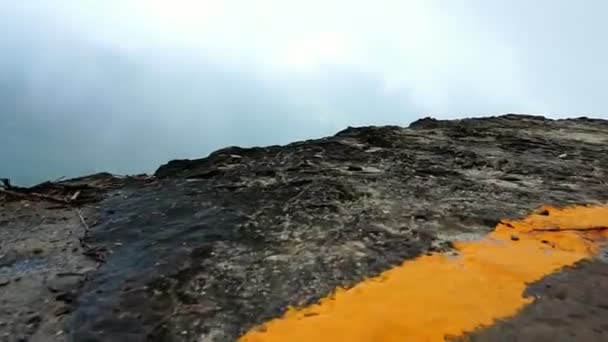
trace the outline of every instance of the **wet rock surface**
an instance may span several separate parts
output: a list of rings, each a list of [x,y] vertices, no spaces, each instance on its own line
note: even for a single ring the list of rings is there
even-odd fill
[[[53,331],[51,340],[94,341],[231,341],[252,327],[281,314],[289,306],[301,306],[318,300],[339,286],[347,287],[423,253],[450,249],[450,241],[476,238],[490,231],[501,218],[520,217],[542,204],[607,203],[608,197],[608,122],[594,119],[550,120],[537,117],[509,115],[500,117],[454,121],[422,119],[405,128],[395,126],[348,128],[332,137],[263,148],[225,148],[199,160],[176,160],[160,167],[153,178],[111,178],[112,186],[99,193],[97,202],[82,204],[83,224],[73,208],[37,209],[44,202],[34,202],[27,208],[21,199],[5,198],[0,209],[1,276],[16,277],[15,265],[42,263],[41,274],[33,284],[35,289],[43,289],[50,300],[32,311],[60,313],[60,333]],[[7,320],[21,288],[12,282],[0,287],[2,306],[0,331],[8,331],[6,342],[20,337],[51,336],[50,329],[27,328],[30,317],[25,316],[21,321]],[[39,254],[29,249],[36,244],[22,242],[10,232],[18,231],[38,238],[59,227],[73,227],[70,237],[61,237],[57,243],[72,241],[79,245],[58,254],[67,264],[52,260],[54,245],[40,244]],[[31,219],[51,220],[53,225],[70,212],[67,222],[51,228]],[[57,278],[57,273],[66,273],[66,279]],[[4,289],[15,288],[5,296]]]

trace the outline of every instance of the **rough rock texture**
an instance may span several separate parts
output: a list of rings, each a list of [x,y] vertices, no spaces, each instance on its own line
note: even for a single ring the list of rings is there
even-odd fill
[[[69,311],[69,302],[75,298],[79,287],[87,274],[96,269],[97,263],[87,257],[78,239],[84,235],[85,231],[75,210],[55,209],[47,203],[25,201],[21,202],[4,202],[0,200],[0,341],[64,341],[63,318]]]
[[[251,327],[281,314],[288,306],[310,304],[339,286],[348,286],[425,252],[450,249],[450,241],[476,238],[491,230],[501,218],[522,216],[542,204],[608,203],[608,121],[582,118],[555,121],[533,116],[508,115],[499,117],[453,121],[422,119],[405,128],[391,126],[349,128],[329,138],[261,148],[226,148],[200,160],[176,160],[160,167],[153,178],[112,178],[113,187],[105,189],[102,201],[81,208],[87,227],[74,216],[74,208],[53,209],[52,213],[40,212],[43,203],[7,197],[0,208],[0,308],[0,331],[9,331],[2,341],[17,341],[17,337],[50,334],[10,318],[11,305],[27,295],[3,290],[2,279],[16,277],[16,264],[38,259],[20,250],[25,240],[10,232],[18,230],[29,236],[51,236],[41,230],[72,228],[72,237],[64,237],[61,244],[76,236],[89,259],[81,261],[82,251],[67,249],[59,257],[71,260],[75,266],[55,266],[46,255],[43,278],[64,271],[77,272],[91,263],[99,267],[85,274],[75,289],[68,285],[70,295],[66,312],[61,313],[61,333],[54,332],[51,338],[81,341],[231,341]],[[56,224],[53,218],[70,215],[65,225],[46,228],[38,221],[23,228],[25,222],[41,215]],[[44,281],[31,283],[39,286],[42,301],[50,290]],[[45,311],[54,305],[54,299],[35,310]]]

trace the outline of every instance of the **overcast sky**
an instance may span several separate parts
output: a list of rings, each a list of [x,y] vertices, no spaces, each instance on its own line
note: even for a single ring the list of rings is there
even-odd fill
[[[550,117],[583,116],[608,117],[608,43],[607,1],[523,0],[498,1],[482,0],[307,0],[0,0],[0,177],[9,177],[21,184],[100,171],[119,173],[149,172],[170,159],[200,157],[227,145],[247,146],[277,144],[332,134],[349,125],[406,124],[427,115],[443,118],[490,115],[511,112],[542,114]]]

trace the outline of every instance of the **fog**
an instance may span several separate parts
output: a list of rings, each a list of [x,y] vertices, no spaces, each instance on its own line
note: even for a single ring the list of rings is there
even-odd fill
[[[604,43],[608,22],[603,20],[608,4],[602,0],[581,2],[561,1],[362,1],[194,0],[86,0],[24,1],[0,0],[0,175],[24,185],[55,178],[104,171],[122,174],[149,172],[170,159],[202,157],[216,149],[231,145],[247,146],[277,144],[330,135],[347,126],[396,124],[405,125],[419,117],[453,118],[491,115],[510,112],[541,114],[551,117],[580,116],[608,117],[605,87],[608,80],[608,45]]]

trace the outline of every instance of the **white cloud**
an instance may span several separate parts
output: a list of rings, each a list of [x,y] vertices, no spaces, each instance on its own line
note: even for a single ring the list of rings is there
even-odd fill
[[[354,52],[346,38],[342,35],[336,32],[321,32],[298,37],[294,37],[289,40],[278,58],[278,64],[300,71],[318,72],[320,67],[334,65],[344,65],[348,63],[352,60]]]
[[[608,7],[602,0],[595,0],[575,5],[566,0],[529,2],[517,0],[507,5],[499,1],[449,0],[376,1],[312,0],[306,2],[277,0],[109,0],[105,1],[85,0],[29,1],[16,4],[5,0],[4,9],[16,9],[12,17],[33,16],[54,18],[63,29],[113,49],[142,63],[161,55],[168,63],[194,63],[202,58],[236,70],[243,70],[267,81],[288,78],[293,72],[313,78],[336,66],[382,78],[381,88],[387,94],[409,93],[416,104],[430,112],[480,114],[505,111],[557,112],[594,111],[599,115],[606,106],[601,85],[608,76],[608,69],[602,61],[608,56],[602,32],[608,31],[608,24],[600,17]],[[61,36],[51,29],[49,35]],[[584,92],[574,83],[583,84]]]

